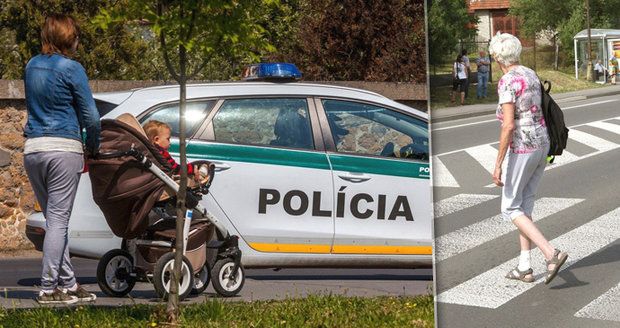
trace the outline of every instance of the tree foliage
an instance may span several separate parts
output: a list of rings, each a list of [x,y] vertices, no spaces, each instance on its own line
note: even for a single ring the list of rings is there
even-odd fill
[[[240,31],[238,36],[231,34],[237,27],[225,22],[211,21],[212,27],[221,24],[221,30],[212,30],[203,32],[214,46],[199,52],[193,51],[193,47],[202,45],[188,44],[190,60],[203,69],[196,70],[195,80],[223,80],[238,79],[244,66],[251,62],[276,60],[293,62],[299,66],[307,80],[415,81],[425,83],[426,56],[423,0],[392,0],[384,1],[350,0],[260,0],[239,17],[257,28],[252,31]],[[155,7],[136,7],[145,1],[115,0],[87,0],[70,2],[61,0],[4,0],[0,10],[0,78],[19,79],[28,60],[40,51],[40,28],[47,13],[68,13],[76,18],[82,30],[76,59],[81,62],[91,79],[127,79],[172,80],[164,61],[158,36],[153,24],[158,24],[165,28],[165,21],[153,22]],[[141,18],[130,21],[116,20],[119,7],[139,13]],[[233,39],[246,33],[260,33],[253,44],[234,43]],[[199,1],[214,10],[221,5],[234,5],[240,1]],[[178,60],[176,53],[170,52],[170,61]],[[273,45],[262,48],[259,43]],[[217,37],[222,42],[213,42]]]
[[[281,41],[276,59],[293,62],[298,65],[309,80],[355,80],[378,81],[415,81],[424,83],[426,79],[426,60],[424,24],[424,1],[390,0],[383,1],[337,0],[304,0],[302,1],[288,1],[286,9],[292,14],[290,28],[280,29],[280,33],[291,37],[289,42]]]
[[[573,58],[573,39],[576,34],[586,28],[586,15],[585,2],[582,0],[513,0],[511,3],[510,14],[520,18],[521,30],[529,36],[533,36],[542,32],[550,32],[557,35],[560,42],[560,47],[562,52],[570,55],[567,57]],[[591,28],[605,29],[608,28],[620,28],[620,19],[615,8],[620,8],[620,0],[589,0],[590,8],[590,24]]]
[[[468,26],[477,23],[477,18],[468,14],[466,1],[443,0],[429,0],[428,18],[429,50],[429,59],[431,65],[436,65],[445,62],[448,57],[450,61],[454,59],[452,55],[456,52],[457,43],[461,40],[467,40],[474,37],[476,33],[475,29],[468,28]]]
[[[42,24],[46,15],[52,13],[70,14],[77,20],[80,27],[80,46],[75,57],[85,67],[90,78],[97,79],[143,79],[157,77],[157,68],[150,62],[142,60],[154,51],[145,35],[138,31],[120,26],[105,31],[92,24],[89,20],[102,8],[107,8],[118,1],[112,0],[94,0],[72,1],[56,0],[34,1],[4,0],[0,10],[0,77],[7,79],[17,79],[22,78],[25,66],[29,59],[41,51],[40,33]]]

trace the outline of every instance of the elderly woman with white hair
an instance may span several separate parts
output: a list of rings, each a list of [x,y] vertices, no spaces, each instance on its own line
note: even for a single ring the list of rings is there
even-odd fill
[[[556,276],[560,268],[566,261],[568,254],[553,247],[533,222],[532,217],[535,195],[543,174],[549,149],[549,139],[541,107],[541,87],[539,79],[534,71],[518,63],[522,48],[520,42],[514,35],[499,32],[490,42],[489,53],[499,65],[504,74],[498,83],[499,102],[497,116],[501,123],[500,143],[493,177],[494,183],[498,186],[503,186],[501,203],[502,217],[516,225],[520,233],[519,240],[521,251],[517,267],[506,274],[506,278],[529,282],[535,281],[530,263],[530,251],[532,241],[542,252],[547,262],[547,275],[545,281],[546,285]],[[504,181],[502,181],[502,165],[508,153]]]

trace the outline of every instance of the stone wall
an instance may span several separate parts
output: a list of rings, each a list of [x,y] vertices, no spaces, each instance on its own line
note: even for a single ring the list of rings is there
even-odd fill
[[[24,141],[22,134],[22,129],[26,119],[26,113],[23,101],[14,100],[10,101],[2,100],[0,104],[0,251],[32,248],[32,244],[24,237],[26,216],[33,210],[34,197],[23,166],[23,158],[22,154]]]

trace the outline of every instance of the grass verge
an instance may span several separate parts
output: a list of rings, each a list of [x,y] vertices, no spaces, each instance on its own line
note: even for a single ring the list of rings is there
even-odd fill
[[[323,295],[311,295],[304,299],[290,299],[278,301],[226,302],[216,299],[208,299],[203,303],[181,306],[181,327],[371,327],[434,327],[434,311],[432,294],[413,297],[381,297],[369,298]],[[81,306],[62,308],[41,308],[18,310],[0,308],[0,327],[6,328],[13,327],[69,327],[78,328],[95,327],[99,328],[114,327],[165,327],[165,304],[153,306],[141,305],[114,307]]]
[[[541,79],[551,81],[552,85],[552,94],[598,88],[604,85],[583,80],[576,80],[573,74],[560,71],[548,70],[538,70],[537,72]],[[496,68],[493,72],[493,83],[488,85],[487,90],[488,97],[483,99],[476,99],[476,90],[477,86],[474,81],[470,81],[469,90],[469,97],[465,100],[465,105],[477,104],[498,103],[497,90],[497,82],[502,75]],[[451,86],[441,86],[437,87],[432,87],[430,92],[431,100],[431,109],[438,109],[457,106],[459,102],[459,95],[455,97],[457,103],[451,103],[450,98]]]

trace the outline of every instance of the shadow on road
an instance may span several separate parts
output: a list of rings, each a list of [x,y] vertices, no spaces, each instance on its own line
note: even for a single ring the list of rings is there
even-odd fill
[[[581,281],[571,270],[582,268],[590,267],[607,263],[617,262],[620,261],[620,244],[617,242],[601,251],[594,254],[563,271],[558,274],[558,277],[566,280],[563,284],[551,287],[551,289],[562,289],[587,285],[589,284],[589,282]]]
[[[17,281],[17,285],[27,287],[39,287],[41,278],[40,277],[34,278],[35,277],[31,278],[23,278]],[[76,279],[78,283],[83,285],[92,284],[97,284],[97,280],[96,277],[77,277]]]

